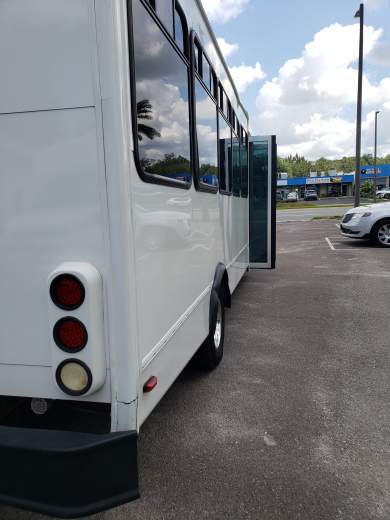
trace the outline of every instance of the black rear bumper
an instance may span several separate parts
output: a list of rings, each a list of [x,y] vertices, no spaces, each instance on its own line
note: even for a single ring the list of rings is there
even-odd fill
[[[137,443],[136,432],[113,433],[101,435],[69,432],[0,427],[0,502],[9,505],[61,518],[74,518],[93,514],[122,504],[138,498]]]

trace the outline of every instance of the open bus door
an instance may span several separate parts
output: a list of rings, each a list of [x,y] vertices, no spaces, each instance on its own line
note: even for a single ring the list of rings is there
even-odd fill
[[[276,136],[250,136],[249,141],[249,226],[250,260],[250,268],[271,269],[275,268],[276,244],[276,185],[277,153]]]

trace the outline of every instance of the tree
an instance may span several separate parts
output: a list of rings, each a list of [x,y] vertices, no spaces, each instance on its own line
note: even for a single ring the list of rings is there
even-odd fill
[[[137,102],[137,120],[152,120],[152,106],[148,99]],[[152,140],[156,137],[161,137],[161,133],[149,125],[142,123],[137,123],[138,133],[138,137],[139,141],[143,141],[143,135]]]
[[[327,173],[331,170],[335,170],[340,173],[342,172],[347,173],[355,171],[355,157],[343,157],[340,159],[330,160],[322,157],[314,161],[308,161],[302,156],[296,155],[283,158],[278,157],[277,170],[279,172],[287,172],[289,177],[307,176],[311,170],[319,173],[323,172]],[[373,165],[374,160],[371,154],[365,154],[362,157],[361,165]],[[390,154],[377,159],[377,164],[390,164]]]
[[[374,192],[374,186],[373,182],[366,180],[362,185],[360,189],[361,194],[367,197],[369,197],[373,196]]]

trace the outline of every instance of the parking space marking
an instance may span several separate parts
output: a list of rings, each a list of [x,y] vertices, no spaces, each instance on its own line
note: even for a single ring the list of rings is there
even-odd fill
[[[329,246],[332,251],[335,251],[335,248],[332,243],[328,237],[325,237],[325,239]]]
[[[325,239],[329,246],[332,251],[341,251],[346,252],[346,251],[351,253],[355,251],[357,247],[354,247],[350,241],[350,239],[341,237],[342,236],[336,235],[338,236],[333,236],[325,237]],[[350,247],[341,247],[345,244],[350,244]]]

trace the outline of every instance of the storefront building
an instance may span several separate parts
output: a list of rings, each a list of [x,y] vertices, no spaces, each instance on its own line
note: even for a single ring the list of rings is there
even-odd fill
[[[284,199],[290,191],[298,191],[302,199],[306,190],[316,190],[319,197],[353,196],[354,190],[354,183],[355,177],[354,172],[347,174],[341,174],[301,177],[279,178],[277,182],[278,190],[283,194]],[[377,170],[377,189],[390,186],[390,164],[385,165],[378,165]],[[372,182],[375,176],[375,171],[373,166],[363,166],[361,172],[361,184],[368,180]]]

